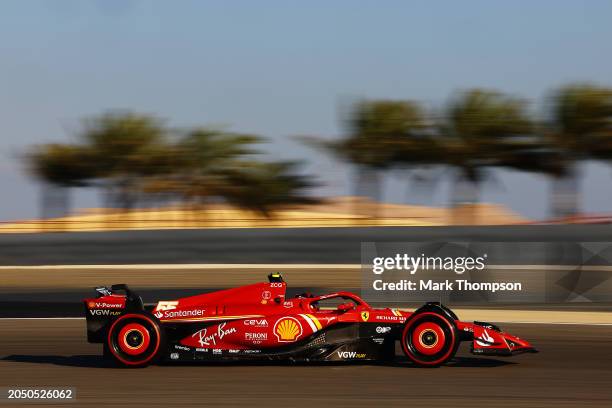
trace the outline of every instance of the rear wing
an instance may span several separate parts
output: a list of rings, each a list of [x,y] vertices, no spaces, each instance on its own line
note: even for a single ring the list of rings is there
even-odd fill
[[[110,288],[104,287],[99,287],[94,289],[100,294],[106,293],[109,295],[121,295],[125,296],[126,300],[126,308],[133,310],[143,310],[143,302],[141,297],[137,293],[133,291],[125,284],[113,284]],[[99,291],[103,288],[104,292]],[[103,295],[98,297],[103,297]]]
[[[97,343],[103,342],[110,323],[117,317],[126,311],[135,310],[144,310],[143,302],[141,297],[130,289],[126,284],[117,284],[110,287],[101,286],[95,288],[96,293],[96,297],[84,299],[85,314],[87,325],[87,332],[88,342]]]

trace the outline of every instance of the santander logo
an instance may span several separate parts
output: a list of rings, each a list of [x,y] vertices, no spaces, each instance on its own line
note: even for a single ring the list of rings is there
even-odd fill
[[[155,313],[155,316],[160,319],[186,318],[197,318],[203,316],[205,311],[204,309],[194,309],[192,310],[169,310],[159,311]]]

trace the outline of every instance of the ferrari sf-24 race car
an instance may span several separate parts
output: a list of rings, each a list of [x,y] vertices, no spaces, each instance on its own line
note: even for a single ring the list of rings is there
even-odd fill
[[[439,366],[452,359],[461,341],[471,341],[471,353],[479,355],[508,356],[520,353],[537,351],[526,341],[504,332],[492,324],[477,321],[470,323],[461,321],[450,309],[438,303],[427,303],[413,312],[387,308],[373,308],[358,296],[349,292],[338,292],[320,296],[306,294],[286,299],[286,284],[280,274],[270,274],[267,282],[167,301],[160,301],[146,308],[140,297],[123,284],[96,288],[97,298],[84,299],[88,341],[94,343],[103,343],[104,355],[122,366],[141,367],[160,361],[182,362],[255,359],[264,360],[317,361],[386,361],[395,358],[396,341],[400,341],[403,352],[412,363],[425,367]],[[335,302],[337,307],[324,307]]]

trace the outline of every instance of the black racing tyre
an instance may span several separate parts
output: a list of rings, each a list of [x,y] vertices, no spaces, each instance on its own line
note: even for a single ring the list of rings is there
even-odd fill
[[[405,324],[402,334],[401,341],[404,354],[414,363],[422,367],[437,367],[444,364],[454,357],[459,344],[459,337],[454,322],[444,315],[433,311],[425,311],[416,313],[409,318]]]
[[[149,313],[139,311],[135,312],[128,312],[118,317],[110,326],[106,340],[105,348],[109,355],[118,365],[126,367],[144,367],[157,361],[162,352],[165,342],[165,338],[163,330],[158,321],[154,316]]]

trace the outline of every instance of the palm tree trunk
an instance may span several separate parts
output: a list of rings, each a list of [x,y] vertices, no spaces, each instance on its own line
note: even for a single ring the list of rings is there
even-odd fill
[[[108,181],[107,181],[102,184],[100,194],[102,198],[102,211],[103,227],[106,229],[111,229],[113,226],[113,222],[114,212],[113,210],[116,204],[114,184]]]
[[[382,199],[382,175],[380,170],[364,166],[357,166],[356,173],[355,192],[355,196],[368,198],[370,202],[365,203],[366,207],[366,216],[374,219],[378,217],[378,203],[380,203]],[[360,211],[354,211],[357,213]]]
[[[40,217],[42,221],[43,229],[63,229],[64,225],[62,220],[59,224],[53,225],[49,225],[48,220],[53,218],[64,217],[70,214],[71,208],[71,199],[70,194],[71,192],[69,187],[60,186],[48,183],[43,183],[41,186],[40,209]]]
[[[39,218],[44,221],[51,215],[49,214],[52,203],[51,191],[51,187],[48,183],[42,182],[40,189],[40,198],[39,205],[40,203],[39,212]]]
[[[55,187],[48,183],[44,182],[41,185],[40,198],[40,202],[39,217],[41,221],[40,228],[43,233],[48,228],[47,220],[52,217],[52,210],[54,205],[53,190]]]
[[[551,185],[551,214],[554,219],[566,220],[579,214],[580,212],[580,170],[575,163],[569,166],[569,167],[564,175],[553,177]]]
[[[478,219],[477,208],[477,204],[479,200],[481,184],[477,177],[469,177],[461,172],[457,172],[453,178],[451,190],[452,210],[452,224],[457,225],[472,225],[477,223]]]

